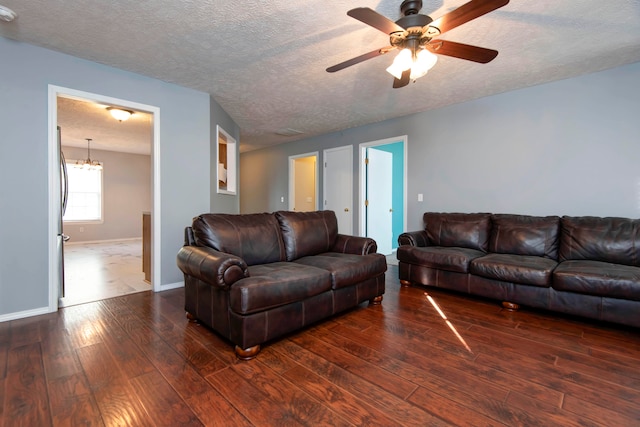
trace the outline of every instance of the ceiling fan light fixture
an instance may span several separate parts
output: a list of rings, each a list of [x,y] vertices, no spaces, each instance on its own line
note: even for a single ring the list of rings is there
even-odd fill
[[[129,119],[133,113],[132,111],[113,107],[108,107],[107,109],[113,117],[121,122]]]
[[[411,68],[412,64],[412,54],[410,50],[405,48],[401,50],[395,58],[393,62],[386,70],[397,79],[401,78],[403,72]]]
[[[411,68],[411,72],[410,79],[415,80],[423,76],[437,63],[438,58],[435,54],[425,49],[423,49],[417,54],[416,59]]]

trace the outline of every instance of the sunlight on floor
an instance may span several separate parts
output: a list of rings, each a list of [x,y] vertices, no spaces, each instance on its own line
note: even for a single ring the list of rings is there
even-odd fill
[[[102,243],[73,244],[65,245],[65,297],[60,300],[60,307],[69,306],[144,291],[151,290],[151,285],[144,281],[144,274],[142,270],[142,239],[121,241],[114,241]]]

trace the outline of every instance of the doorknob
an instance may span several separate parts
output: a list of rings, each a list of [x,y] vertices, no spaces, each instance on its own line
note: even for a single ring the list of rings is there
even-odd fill
[[[349,212],[349,208],[344,208],[345,213],[346,212]]]
[[[393,212],[393,211],[392,207],[390,210],[389,208],[389,212]]]

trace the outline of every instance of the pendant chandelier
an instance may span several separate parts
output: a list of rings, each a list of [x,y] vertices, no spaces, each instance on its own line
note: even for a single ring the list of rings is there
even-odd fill
[[[93,170],[102,170],[102,165],[99,161],[95,160],[92,161],[90,157],[90,144],[93,139],[86,138],[88,149],[87,159],[81,160],[76,161],[76,167],[84,169]]]

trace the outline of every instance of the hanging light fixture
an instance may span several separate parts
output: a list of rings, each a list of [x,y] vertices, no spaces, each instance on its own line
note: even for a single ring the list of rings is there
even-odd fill
[[[90,143],[93,139],[87,138],[86,139],[88,147],[88,152],[87,159],[82,161],[83,160],[78,160],[75,165],[76,167],[89,170],[102,170],[102,165],[99,161],[95,160],[92,161],[90,157]]]
[[[132,111],[114,107],[108,107],[107,109],[113,117],[121,122],[129,119],[133,113]]]
[[[420,77],[424,76],[436,63],[438,59],[437,55],[433,54],[433,53],[426,49],[421,49],[417,54],[415,60],[411,66],[411,70],[410,79],[415,80]]]
[[[401,79],[403,72],[407,70],[411,69],[410,79],[415,80],[425,75],[437,62],[437,56],[426,49],[422,48],[417,51],[415,49],[403,48],[396,57],[391,65],[385,70],[397,79]]]

